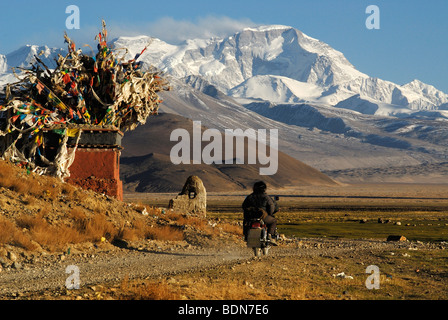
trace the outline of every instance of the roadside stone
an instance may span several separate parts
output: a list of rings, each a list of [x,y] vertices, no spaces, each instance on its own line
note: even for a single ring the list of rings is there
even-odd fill
[[[5,258],[1,257],[0,258],[0,266],[5,268],[9,267],[10,264],[9,263]]]
[[[170,209],[182,211],[192,215],[201,217],[206,218],[206,201],[207,195],[206,190],[202,181],[199,177],[195,176],[190,176],[186,181],[182,190],[175,198],[170,200],[168,207]]]
[[[22,264],[16,261],[12,264],[12,268],[13,268],[17,270],[22,269]]]
[[[389,237],[388,235],[387,241],[395,241],[402,242],[407,241],[407,238],[403,236],[397,235],[390,235]]]
[[[13,262],[17,261],[17,257],[15,253],[11,251],[8,251],[7,258]]]

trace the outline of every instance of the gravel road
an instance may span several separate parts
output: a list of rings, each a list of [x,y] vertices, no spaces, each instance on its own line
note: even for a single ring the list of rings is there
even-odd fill
[[[110,246],[110,250],[86,250],[82,252],[63,255],[59,254],[42,256],[29,262],[24,261],[18,268],[4,268],[0,275],[0,299],[9,299],[27,297],[57,290],[66,290],[66,280],[74,275],[73,271],[66,272],[68,266],[76,266],[79,271],[80,287],[86,287],[108,283],[119,283],[125,279],[147,279],[201,269],[212,268],[219,265],[236,263],[254,258],[251,250],[245,247],[243,243],[236,243],[223,248],[201,248],[195,247],[177,248],[167,245],[163,249],[159,246],[157,250],[139,247],[123,249]],[[390,242],[374,240],[354,240],[296,239],[284,245],[270,249],[270,255],[285,256],[337,256],[343,253],[349,253],[353,255],[361,255],[366,251],[382,251],[408,247],[415,244],[407,242]]]
[[[123,249],[105,253],[101,252],[92,254],[70,255],[58,255],[45,258],[38,262],[30,264],[23,264],[19,269],[11,268],[5,269],[0,274],[0,299],[7,299],[31,294],[35,292],[40,292],[65,289],[67,278],[75,276],[72,268],[66,269],[70,266],[76,266],[79,271],[79,279],[81,287],[110,282],[119,282],[126,278],[130,279],[137,278],[150,278],[209,267],[251,258],[251,252],[241,247],[235,247],[231,249],[218,250],[214,249],[201,249],[173,251],[156,251]]]

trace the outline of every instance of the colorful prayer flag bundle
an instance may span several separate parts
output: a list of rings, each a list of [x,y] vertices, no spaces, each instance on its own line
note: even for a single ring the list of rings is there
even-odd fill
[[[68,52],[66,56],[58,55],[55,69],[50,70],[36,54],[35,62],[30,69],[22,69],[21,76],[17,75],[19,82],[7,84],[3,95],[0,94],[0,118],[4,123],[0,125],[0,135],[10,142],[2,154],[3,158],[8,157],[16,162],[27,162],[39,168],[42,163],[51,164],[59,158],[58,154],[53,160],[45,159],[44,152],[45,145],[41,130],[50,130],[53,125],[64,125],[72,129],[64,131],[73,134],[73,128],[77,126],[109,126],[124,132],[135,129],[139,124],[145,124],[148,117],[157,113],[161,101],[157,92],[170,90],[168,82],[159,71],[151,67],[148,71],[143,71],[139,58],[145,51],[147,46],[131,60],[125,60],[125,56],[118,56],[118,51],[108,45],[106,24],[102,20],[102,30],[95,38],[98,42],[96,54],[88,55],[77,49],[75,44],[65,33],[64,38],[68,46]],[[60,169],[51,171],[62,177],[68,175],[68,167],[63,174]],[[79,130],[78,137],[83,130]]]

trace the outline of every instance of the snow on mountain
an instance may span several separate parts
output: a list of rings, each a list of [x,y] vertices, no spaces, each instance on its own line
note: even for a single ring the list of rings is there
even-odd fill
[[[163,60],[166,55],[170,54],[175,55],[179,50],[178,46],[171,45],[161,40],[144,35],[139,36],[131,37],[120,37],[111,41],[111,45],[112,44],[118,55],[122,56],[126,59],[132,59],[137,55],[135,54],[140,54],[143,49],[149,45],[150,49],[146,50],[144,54],[140,59],[141,62],[143,57],[152,62],[149,63],[153,65],[156,65],[160,68],[155,62]]]
[[[448,135],[448,128],[439,121],[435,121],[425,130],[422,123],[413,127],[414,119],[403,119],[398,122],[396,118],[365,115],[349,110],[320,105],[300,104],[279,104],[263,101],[253,102],[244,106],[228,96],[222,96],[218,89],[211,90],[212,85],[192,76],[187,82],[192,83],[198,88],[194,89],[183,80],[172,79],[173,91],[161,93],[164,101],[161,105],[161,112],[174,113],[200,122],[207,127],[221,130],[254,128],[277,129],[279,133],[279,142],[280,150],[320,170],[337,170],[350,168],[385,167],[436,162],[447,157]],[[438,141],[439,135],[443,141]]]
[[[53,69],[56,65],[55,58],[56,60],[59,54],[66,56],[66,52],[64,49],[56,48],[49,48],[48,46],[26,45],[6,55],[0,55],[0,92],[6,84],[19,81],[12,71],[12,68],[17,68],[16,73],[20,78],[21,68],[28,68],[36,61],[35,56],[38,56],[39,58],[48,68]]]
[[[15,74],[10,73],[7,73],[0,75],[0,91],[2,91],[4,86],[9,83],[12,83],[18,81],[18,79],[13,75]]]
[[[6,56],[0,54],[0,74],[7,72],[7,66],[8,68],[7,63]]]
[[[173,77],[180,79],[202,79],[223,93],[239,99],[264,100],[277,103],[312,103],[316,105],[329,105],[369,114],[375,109],[373,114],[385,116],[407,116],[415,112],[429,116],[438,116],[433,112],[420,113],[420,111],[438,110],[438,106],[448,103],[448,95],[433,87],[416,80],[402,86],[385,80],[370,77],[356,69],[341,53],[330,46],[291,27],[280,25],[250,27],[225,38],[191,39],[177,45],[169,44],[161,40],[144,35],[133,37],[120,37],[110,42],[128,59],[132,59],[147,46],[147,50],[138,58],[148,66],[153,65]],[[28,45],[6,55],[8,67],[17,66],[26,67],[34,59],[34,55],[42,53],[41,58],[51,67],[54,58],[63,49],[51,49],[45,46]],[[5,64],[0,56],[0,73],[5,71]]]
[[[440,105],[448,102],[448,95],[431,86],[416,80],[403,86],[377,78],[373,78],[359,71],[338,50],[291,27],[279,25],[248,28],[225,38],[199,39],[188,40],[179,45],[170,45],[160,40],[147,37],[121,37],[114,42],[117,47],[125,46],[129,48],[129,58],[140,52],[145,45],[152,41],[147,50],[140,59],[146,63],[154,66],[177,78],[184,78],[191,76],[202,78],[222,92],[236,98],[262,100],[280,103],[294,103],[309,102],[334,106],[359,111],[373,109],[362,107],[370,103],[377,105],[375,114],[393,116],[410,114],[423,110],[435,110]],[[354,107],[353,102],[360,100],[361,105]],[[437,113],[425,113],[434,117]]]
[[[225,93],[254,76],[266,75],[283,76],[299,81],[327,87],[357,77],[367,77],[362,73],[356,70],[343,55],[326,44],[310,37],[291,27],[283,26],[266,26],[257,28],[247,28],[231,36],[225,38],[201,39],[188,40],[177,46],[170,45],[160,40],[153,40],[141,60],[179,78],[193,75],[202,77]],[[142,50],[142,37],[120,37],[115,42],[116,47],[121,47],[125,45],[130,49],[130,56]]]
[[[358,112],[362,114],[370,115],[387,116],[392,114],[395,112],[402,113],[406,113],[410,114],[412,112],[408,109],[403,107],[401,108],[397,105],[391,107],[391,104],[386,103],[375,100],[369,98],[363,97],[359,94],[355,94],[357,95],[352,96],[347,99],[342,101],[335,105],[335,108],[341,108],[351,110]]]
[[[293,103],[297,103],[310,101],[314,101],[322,95],[322,88],[314,84],[298,81],[287,77],[266,75],[259,75],[250,78],[229,91],[229,94],[234,97],[239,98],[261,99],[267,101],[280,103],[284,102]]]
[[[404,86],[400,86],[391,82],[369,77],[370,78],[358,78],[332,88],[328,95],[330,97],[348,95],[348,99],[340,100],[335,106],[339,108],[345,108],[363,113],[387,116],[396,116],[402,114],[410,114],[416,110],[431,110],[436,109],[438,100],[422,95],[408,87]],[[372,108],[371,104],[375,105],[375,112],[372,113]]]
[[[178,114],[191,119],[200,120],[206,127],[219,129],[254,128],[279,128],[281,150],[318,169],[337,169],[415,165],[445,161],[448,157],[448,130],[443,120],[448,120],[448,95],[430,85],[417,80],[401,85],[369,76],[359,71],[338,51],[318,40],[310,37],[291,27],[276,25],[245,29],[226,38],[194,39],[175,45],[145,35],[134,37],[121,37],[112,41],[113,46],[128,59],[132,59],[146,47],[146,51],[138,58],[147,67],[152,65],[166,73],[174,87],[173,91],[161,94],[164,102],[161,106],[162,111]],[[42,53],[41,57],[50,68],[57,53],[64,54],[63,50],[34,45],[23,47],[5,56],[0,56],[0,86],[15,79],[8,69],[17,66],[27,67],[36,54]]]
[[[411,82],[402,86],[403,88],[411,90],[417,94],[423,97],[434,104],[434,105],[438,106],[442,104],[448,103],[448,94],[445,93],[437,89],[433,86],[424,83],[416,79]]]
[[[6,55],[6,57],[8,68],[16,67],[23,68],[28,68],[36,61],[35,56],[38,56],[41,61],[48,67],[51,69],[55,67],[57,63],[53,60],[57,58],[58,54],[66,55],[66,51],[64,49],[56,48],[50,48],[47,46],[30,45],[26,45]]]

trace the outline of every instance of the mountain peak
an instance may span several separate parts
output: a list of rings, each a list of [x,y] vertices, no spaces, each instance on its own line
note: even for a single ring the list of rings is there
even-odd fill
[[[66,51],[61,48],[50,48],[46,45],[33,45],[27,44],[12,52],[6,55],[6,59],[7,67],[21,67],[26,68],[30,66],[35,60],[35,56],[38,56],[42,60],[44,64],[51,68],[55,65],[54,59],[60,54],[65,55]]]
[[[402,86],[402,87],[406,89],[411,90],[419,95],[423,96],[426,99],[432,102],[434,106],[442,105],[448,102],[448,94],[444,93],[433,86],[425,83],[415,78],[414,80]]]
[[[402,87],[413,90],[419,92],[423,91],[428,92],[430,91],[435,92],[444,93],[433,86],[429,84],[427,84],[417,79],[415,79],[410,82],[402,86]]]
[[[244,31],[265,32],[274,30],[293,29],[295,29],[294,28],[290,26],[280,25],[260,25],[262,26],[252,27],[248,27],[243,29],[243,31]]]
[[[403,86],[403,87],[408,88],[418,88],[420,89],[426,87],[433,87],[417,79],[415,79],[410,82],[404,85]]]

